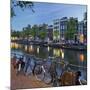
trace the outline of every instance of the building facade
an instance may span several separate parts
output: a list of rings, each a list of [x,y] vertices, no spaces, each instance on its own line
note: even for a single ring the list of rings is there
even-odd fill
[[[53,25],[49,25],[47,29],[47,36],[49,41],[52,41],[53,39]]]
[[[53,20],[53,41],[58,42],[60,42],[66,40],[73,41],[74,43],[78,42],[79,43],[87,43],[87,14],[85,11],[84,15],[84,19],[83,20],[78,22],[78,18],[70,17],[71,18],[63,17],[61,19],[57,19]]]
[[[67,17],[64,17],[60,19],[60,40],[62,40],[60,41],[65,40],[65,32],[67,31],[67,27],[68,19]]]
[[[87,12],[85,12],[84,15],[84,33],[83,31],[84,37],[84,43],[87,43]]]
[[[53,41],[55,42],[59,42],[60,38],[60,19],[56,19],[54,20],[53,21]]]
[[[87,13],[85,11],[84,16],[84,18],[82,22],[81,20],[78,24],[78,37],[79,43],[87,43]]]
[[[84,37],[83,35],[84,33],[84,22],[82,21],[80,22],[78,22],[78,41],[79,43],[83,43],[84,39],[83,41]]]

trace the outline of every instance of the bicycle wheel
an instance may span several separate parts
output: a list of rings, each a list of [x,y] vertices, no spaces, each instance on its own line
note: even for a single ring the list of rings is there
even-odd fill
[[[43,81],[45,82],[43,83],[50,84],[52,79],[50,73],[46,72],[48,73],[45,73],[45,76]]]
[[[45,72],[43,71],[41,66],[39,65],[37,65],[34,70],[34,74],[37,80],[41,81],[44,80],[45,74]]]

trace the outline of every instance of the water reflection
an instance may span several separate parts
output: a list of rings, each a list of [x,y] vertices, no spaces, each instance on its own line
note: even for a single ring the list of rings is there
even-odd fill
[[[64,52],[61,48],[61,54],[63,60],[64,58]]]
[[[15,43],[11,43],[11,48],[20,49],[22,49],[30,54],[33,54],[37,56],[38,54],[38,57],[45,58],[47,58],[49,56],[60,57],[62,59],[67,60],[71,63],[80,64],[80,62],[84,62],[85,66],[87,63],[87,53],[83,51],[84,52],[79,51],[75,51],[71,50],[73,51],[69,50],[65,50],[60,48],[61,49],[57,48],[52,48],[48,46],[49,47],[43,47],[39,46],[29,45],[30,46],[25,45],[23,49],[23,45]]]
[[[80,56],[80,61],[83,62],[84,60],[84,54],[80,54],[79,58]]]
[[[37,48],[37,52],[39,55],[39,45]]]
[[[29,47],[29,52],[33,52],[34,50],[33,46],[31,44]]]
[[[25,51],[29,50],[28,49],[28,46],[26,44],[25,46]]]
[[[50,51],[50,47],[48,45],[47,50],[48,48],[48,53]]]
[[[60,55],[60,50],[58,49],[53,49],[53,55],[57,57],[61,56]]]
[[[30,53],[34,51],[34,49],[32,45],[28,46],[29,45],[25,45],[24,48],[25,51]],[[21,47],[21,49],[22,49],[22,48]]]
[[[15,43],[11,43],[11,48],[16,48],[17,49],[22,47],[22,45],[20,44]]]
[[[64,59],[64,50],[60,49],[53,49],[53,55],[57,57],[61,57],[61,59]]]

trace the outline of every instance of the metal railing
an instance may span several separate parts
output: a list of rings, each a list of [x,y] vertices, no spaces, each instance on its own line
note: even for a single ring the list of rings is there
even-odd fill
[[[68,63],[63,60],[58,61],[60,62],[56,62],[57,60],[55,59],[61,59],[57,57],[49,57],[45,59],[39,58],[34,55],[26,54],[20,55],[22,54],[11,53],[11,56],[13,54],[17,56],[17,55],[21,57],[29,55],[28,56],[28,57],[32,57],[36,60],[39,61],[43,61],[41,62],[46,61],[49,59],[51,59],[51,62],[55,62],[59,64],[68,64],[70,66],[80,68],[87,69],[87,67],[78,65]]]

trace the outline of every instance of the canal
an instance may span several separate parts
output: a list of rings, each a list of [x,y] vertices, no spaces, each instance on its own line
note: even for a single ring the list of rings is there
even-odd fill
[[[58,57],[62,60],[66,61],[71,64],[73,65],[77,65],[75,66],[71,66],[71,69],[75,71],[81,70],[80,71],[82,72],[82,76],[81,79],[83,79],[87,80],[87,51],[82,51],[72,50],[66,49],[56,48],[48,47],[50,46],[46,47],[37,45],[24,45],[15,43],[11,43],[11,53],[24,54],[26,53],[27,55],[27,53],[31,55],[34,55],[39,58],[45,59],[49,57],[49,56],[52,57]],[[82,67],[77,67],[77,66],[81,66]]]

